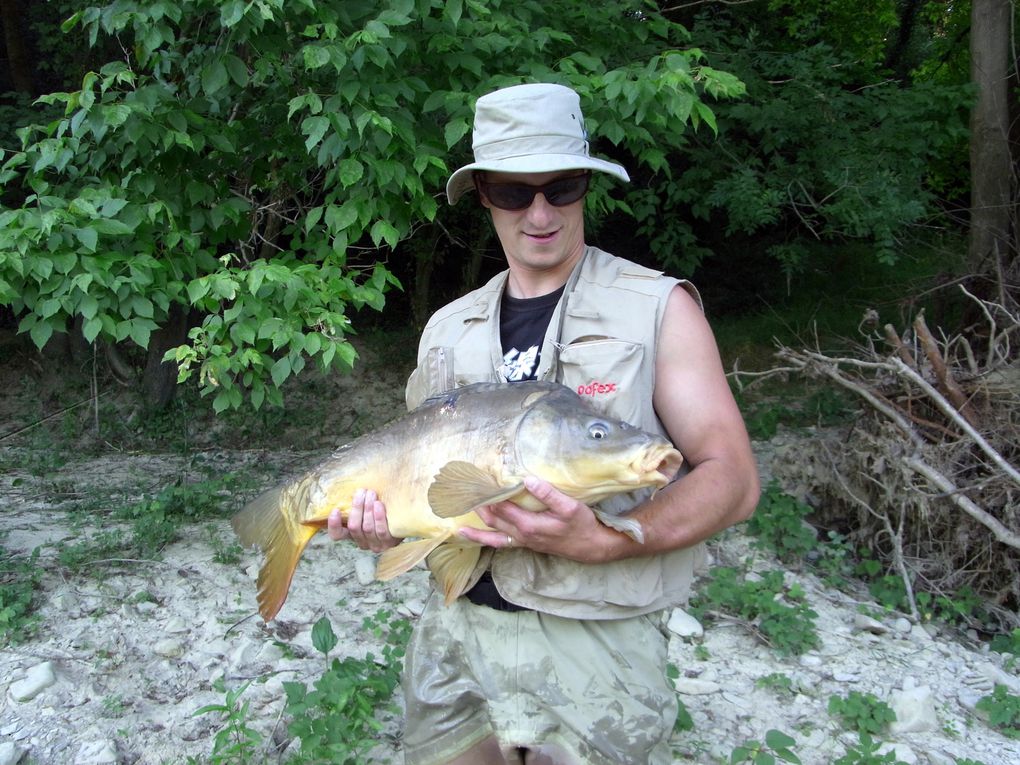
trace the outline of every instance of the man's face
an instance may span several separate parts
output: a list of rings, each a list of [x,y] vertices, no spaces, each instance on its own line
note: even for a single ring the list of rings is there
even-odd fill
[[[490,210],[494,226],[512,272],[521,274],[550,275],[554,272],[564,272],[564,280],[583,253],[584,245],[583,218],[583,196],[572,203],[562,206],[551,205],[543,193],[536,194],[530,205],[522,210],[499,209],[485,194],[485,184],[524,184],[530,186],[542,186],[558,180],[583,175],[578,170],[546,173],[485,173],[479,188],[482,204]]]

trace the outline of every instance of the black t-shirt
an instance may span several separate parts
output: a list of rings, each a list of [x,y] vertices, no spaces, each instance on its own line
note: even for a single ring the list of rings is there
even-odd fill
[[[564,291],[562,287],[552,293],[532,298],[515,298],[504,293],[501,306],[500,335],[504,361],[501,371],[509,383],[536,379],[543,341],[551,318]]]

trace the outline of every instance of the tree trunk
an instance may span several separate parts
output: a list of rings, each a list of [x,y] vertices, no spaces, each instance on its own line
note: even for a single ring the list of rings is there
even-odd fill
[[[176,392],[178,368],[173,361],[163,362],[162,358],[166,351],[185,342],[189,327],[189,312],[177,303],[171,305],[166,323],[151,335],[147,353],[147,361],[142,378],[143,393],[146,404],[157,409],[164,409],[173,399]]]
[[[12,86],[17,91],[30,95],[35,95],[34,75],[26,37],[26,31],[23,27],[25,13],[20,0],[0,0],[0,20],[3,26],[7,62]]]
[[[969,250],[969,263],[976,273],[990,275],[1010,273],[1017,259],[1011,240],[1013,191],[1011,187],[1013,171],[1009,141],[1009,47],[1011,11],[1011,0],[973,0],[971,18],[971,77],[979,93],[970,119],[971,219]]]

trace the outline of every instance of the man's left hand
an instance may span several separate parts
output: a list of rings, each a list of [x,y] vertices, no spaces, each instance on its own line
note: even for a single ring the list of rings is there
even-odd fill
[[[523,547],[587,563],[601,562],[609,559],[608,550],[614,539],[624,535],[601,524],[589,506],[559,491],[548,482],[529,476],[525,481],[525,489],[549,508],[538,512],[526,510],[511,502],[502,502],[481,507],[476,512],[493,531],[464,528],[459,533],[465,538],[494,548]]]

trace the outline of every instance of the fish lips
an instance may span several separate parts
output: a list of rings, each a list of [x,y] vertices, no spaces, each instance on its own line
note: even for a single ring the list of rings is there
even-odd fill
[[[638,471],[643,475],[647,476],[651,483],[660,488],[672,482],[676,477],[684,461],[682,454],[676,449],[668,445],[664,445],[649,452]]]

